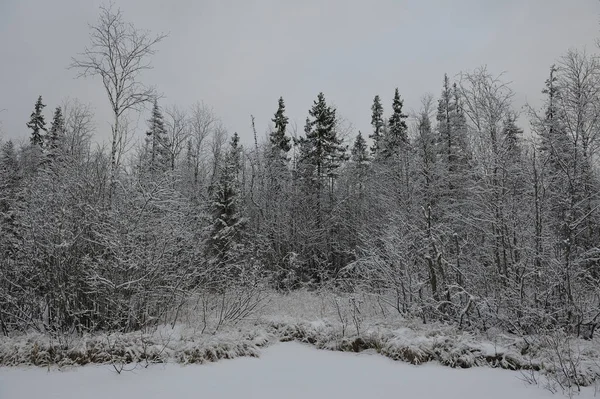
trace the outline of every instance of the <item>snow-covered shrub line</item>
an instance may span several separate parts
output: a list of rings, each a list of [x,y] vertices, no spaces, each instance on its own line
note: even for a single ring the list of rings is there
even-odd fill
[[[281,341],[294,340],[314,345],[318,348],[337,351],[356,352],[371,350],[394,360],[404,361],[416,365],[432,361],[454,368],[466,368],[484,366],[513,370],[522,370],[541,373],[561,379],[564,384],[572,383],[581,386],[588,386],[600,379],[600,346],[598,342],[578,340],[570,347],[563,345],[559,347],[551,345],[551,340],[547,337],[531,337],[527,340],[519,337],[499,335],[492,340],[463,331],[451,326],[438,325],[418,327],[390,327],[368,326],[362,335],[342,335],[342,326],[326,322],[292,322],[282,319],[272,319],[265,322],[269,333],[279,337]],[[576,361],[565,362],[565,359],[573,359],[575,354]]]
[[[94,363],[118,365],[133,363],[143,364],[173,362],[183,364],[204,363],[245,356],[259,357],[261,348],[277,342],[296,341],[310,344],[320,349],[350,352],[373,351],[392,359],[417,365],[433,361],[450,367],[465,368],[484,366],[539,372],[561,379],[561,383],[574,383],[580,386],[588,386],[600,379],[600,345],[595,341],[577,341],[566,344],[551,337],[522,338],[500,334],[490,337],[478,336],[447,325],[423,325],[407,322],[402,325],[365,324],[361,335],[346,333],[341,324],[326,320],[309,322],[296,319],[265,317],[244,328],[225,330],[213,335],[187,331],[183,326],[177,329],[166,327],[151,334],[134,333],[85,336],[56,340],[44,335],[32,334],[9,338],[0,338],[0,366],[14,366],[25,365],[61,367]],[[564,359],[571,359],[567,364]]]
[[[84,336],[65,341],[58,341],[40,334],[33,334],[10,338],[0,338],[0,366],[17,366],[22,365],[47,366],[55,365],[60,367],[73,365],[102,364],[158,363],[173,362],[185,364],[213,362],[222,359],[231,359],[243,356],[258,357],[260,348],[277,339],[261,331],[238,331],[212,335],[203,334],[176,337],[159,334],[143,334],[137,333]]]

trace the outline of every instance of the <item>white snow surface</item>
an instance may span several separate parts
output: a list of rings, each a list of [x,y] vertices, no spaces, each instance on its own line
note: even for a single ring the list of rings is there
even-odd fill
[[[525,383],[518,372],[482,367],[466,369],[455,369],[432,363],[416,366],[401,362],[396,362],[368,351],[358,354],[319,350],[304,344],[290,342],[276,344],[261,351],[260,358],[240,358],[201,365],[159,364],[144,368],[140,366],[118,375],[110,365],[91,365],[62,370],[24,367],[0,367],[0,399],[75,398],[101,399],[132,398],[216,398],[342,398],[346,399],[365,398],[479,399],[560,398],[560,393],[554,395],[545,389]],[[578,397],[584,399],[595,397],[593,388],[587,388]]]

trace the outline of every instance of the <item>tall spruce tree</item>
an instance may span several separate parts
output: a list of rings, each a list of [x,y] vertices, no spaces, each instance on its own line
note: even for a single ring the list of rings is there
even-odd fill
[[[57,107],[54,114],[50,129],[46,138],[46,147],[49,152],[49,156],[52,158],[56,158],[58,152],[60,147],[60,143],[64,136],[65,123],[61,108]]]
[[[285,106],[283,98],[281,96],[278,101],[278,108],[272,120],[276,128],[271,132],[269,137],[272,150],[280,155],[286,157],[291,148],[290,137],[286,136],[286,129],[290,119],[285,114]]]
[[[239,144],[239,137],[236,132],[231,139],[229,149],[225,157],[216,186],[213,190],[213,224],[209,244],[209,250],[212,260],[225,265],[230,265],[236,261],[241,252],[243,244],[241,239],[246,220],[241,213],[241,197],[239,177],[241,170],[241,148]]]
[[[278,107],[272,119],[274,126],[269,135],[269,140],[266,155],[266,165],[264,191],[264,205],[256,219],[264,218],[265,223],[256,223],[258,229],[267,239],[270,245],[266,256],[270,265],[274,266],[283,264],[289,250],[290,218],[290,191],[288,185],[291,176],[288,167],[288,154],[291,149],[291,140],[286,131],[289,120],[285,113],[285,103],[281,96],[278,101]]]
[[[351,163],[349,168],[345,168],[347,181],[345,183],[347,191],[344,202],[340,206],[343,211],[345,222],[336,233],[336,240],[346,247],[351,248],[353,252],[358,249],[360,238],[358,233],[367,219],[367,212],[373,209],[369,202],[366,188],[368,184],[369,170],[369,149],[366,142],[361,132],[359,131],[352,146],[351,153]]]
[[[150,173],[163,172],[169,169],[170,161],[169,152],[167,146],[166,131],[164,123],[164,119],[157,100],[155,99],[152,110],[151,117],[148,121],[149,130],[146,133],[147,157],[148,166]]]
[[[371,109],[372,113],[371,120],[371,124],[373,128],[373,133],[368,137],[373,140],[373,144],[371,150],[372,155],[377,156],[381,150],[383,130],[385,122],[384,121],[383,112],[384,112],[379,95],[375,95]]]
[[[400,97],[398,87],[395,90],[392,107],[393,111],[388,123],[388,127],[384,141],[384,147],[382,152],[385,158],[389,158],[396,155],[404,148],[408,145],[408,137],[407,132],[408,128],[406,122],[407,115],[403,113],[403,101]]]
[[[559,106],[559,96],[560,94],[558,82],[558,68],[553,64],[550,69],[550,73],[548,78],[545,82],[545,87],[542,93],[546,94],[545,111],[543,125],[538,129],[540,134],[540,149],[545,156],[549,163],[555,170],[561,168],[560,164],[569,159],[569,151],[570,151],[566,129],[564,129]]]
[[[310,214],[306,215],[309,225],[313,227],[310,232],[313,238],[300,244],[304,249],[304,254],[307,258],[306,264],[308,275],[312,278],[319,280],[328,268],[337,267],[335,260],[336,256],[333,247],[335,232],[335,222],[331,220],[335,201],[334,188],[339,166],[347,159],[346,151],[347,147],[342,144],[342,140],[337,133],[337,122],[335,109],[327,105],[323,93],[319,93],[310,110],[305,126],[305,136],[298,141],[299,153],[297,164],[297,174],[300,178],[304,206],[310,208]]]
[[[343,140],[337,136],[337,125],[336,110],[327,104],[324,95],[321,91],[318,96],[309,112],[311,119],[307,119],[307,124],[305,129],[306,135],[305,139],[309,144],[306,148],[308,152],[303,154],[307,161],[315,167],[316,178],[321,179],[327,177],[331,179],[335,179],[337,169],[340,167],[342,162],[347,159],[346,152],[346,148],[343,144]]]
[[[275,128],[269,133],[269,145],[267,153],[267,168],[269,192],[267,196],[268,207],[273,207],[272,201],[277,201],[277,197],[281,198],[281,189],[283,181],[288,174],[287,163],[288,165],[288,153],[291,149],[291,138],[286,135],[286,128],[289,122],[288,118],[285,114],[285,105],[282,97],[280,97],[278,103],[278,108],[272,120],[274,122]]]
[[[34,107],[34,110],[31,114],[30,121],[25,125],[32,130],[30,141],[33,146],[37,146],[42,149],[44,145],[44,134],[41,132],[46,132],[47,130],[45,126],[46,124],[44,116],[42,112],[45,105],[42,101],[42,96],[40,95],[37,100]]]

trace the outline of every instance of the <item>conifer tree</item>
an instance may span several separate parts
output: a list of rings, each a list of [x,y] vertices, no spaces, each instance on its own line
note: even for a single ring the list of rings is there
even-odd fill
[[[65,123],[61,108],[57,107],[54,114],[50,129],[46,138],[46,146],[49,151],[50,157],[55,158],[60,147],[60,142],[63,138],[64,135]]]
[[[149,129],[146,133],[146,140],[148,155],[148,164],[150,172],[163,172],[169,169],[170,158],[167,146],[166,131],[164,124],[164,118],[156,100],[155,99],[150,119],[148,120]]]
[[[209,246],[210,253],[215,261],[221,264],[229,264],[235,261],[242,248],[241,236],[246,220],[241,213],[241,197],[239,179],[239,174],[241,170],[241,149],[239,145],[239,137],[236,132],[232,137],[229,149],[225,157],[218,181],[213,190],[213,223]]]
[[[379,154],[381,148],[382,142],[382,137],[384,124],[383,111],[383,107],[379,95],[376,95],[374,98],[372,108],[371,124],[373,127],[373,134],[368,136],[373,140],[373,144],[371,148],[371,153],[375,156]]]
[[[316,177],[313,176],[314,167],[312,162],[313,142],[306,138],[311,134],[311,122],[308,116],[305,121],[304,130],[304,136],[294,140],[294,144],[297,149],[298,153],[295,158],[294,167],[296,177],[306,180],[316,181]]]
[[[9,199],[11,198],[17,185],[19,173],[18,172],[18,161],[14,143],[10,140],[0,146],[0,213],[5,212],[8,208]]]
[[[358,135],[357,135],[351,150],[351,159],[353,163],[356,176],[353,177],[357,179],[361,194],[364,188],[364,183],[363,181],[367,174],[369,159],[368,149],[367,144],[363,137],[361,132],[359,131]]]
[[[336,110],[326,104],[325,95],[321,92],[318,96],[309,112],[310,117],[306,120],[305,131],[306,137],[301,139],[302,147],[301,159],[303,163],[308,163],[314,167],[315,176],[317,180],[327,177],[331,179],[335,178],[337,169],[340,167],[342,162],[347,159],[346,154],[346,148],[343,144],[342,139],[338,137],[336,127],[337,127]]]
[[[280,97],[278,103],[278,108],[272,120],[275,125],[275,130],[270,133],[270,140],[271,146],[273,150],[278,152],[284,156],[284,158],[291,148],[290,137],[286,136],[286,128],[289,122],[289,118],[285,114],[285,106],[284,101],[282,97]]]
[[[509,160],[516,161],[520,155],[520,142],[523,132],[523,130],[516,125],[517,116],[513,113],[508,116],[504,122],[503,127],[502,133],[503,143],[504,157]]]
[[[541,140],[540,149],[545,155],[551,165],[556,169],[560,168],[560,163],[568,159],[569,148],[567,135],[562,123],[559,106],[559,88],[557,83],[558,77],[557,75],[558,71],[556,65],[551,65],[549,78],[545,82],[545,89],[541,92],[547,95],[543,125],[539,130]]]
[[[355,140],[351,151],[352,157],[352,161],[359,165],[363,165],[368,162],[369,158],[367,151],[367,146],[366,142],[362,136],[362,132],[361,134],[360,130]]]
[[[331,267],[336,267],[334,260],[335,256],[332,244],[335,240],[334,224],[331,220],[335,199],[334,192],[335,181],[337,177],[338,169],[347,158],[346,152],[347,147],[342,144],[342,139],[338,137],[336,113],[334,108],[327,105],[323,93],[319,93],[310,110],[305,126],[305,136],[296,142],[299,147],[299,154],[296,169],[297,175],[302,183],[300,188],[303,192],[303,205],[310,210],[310,214],[305,216],[313,228],[310,233],[314,238],[300,244],[309,259],[306,265],[309,276],[317,280],[321,278],[321,274]],[[329,220],[328,224],[324,224],[324,220]]]
[[[417,120],[417,136],[415,142],[415,147],[419,162],[420,176],[423,178],[422,189],[424,200],[428,207],[432,207],[435,203],[438,175],[436,169],[436,139],[431,125],[430,114],[429,114],[431,102],[427,101],[424,105],[424,109],[420,113]]]
[[[437,119],[438,123],[438,128],[440,147],[444,150],[440,151],[445,155],[448,169],[452,170],[454,166],[456,142],[453,130],[453,120],[455,111],[452,100],[452,93],[449,78],[445,73],[442,92],[438,105]]]
[[[18,226],[14,204],[16,200],[20,182],[20,177],[18,160],[16,151],[13,142],[9,140],[0,147],[0,259],[4,256],[8,257],[19,248],[19,239]]]
[[[285,106],[283,98],[279,97],[278,108],[272,121],[276,127],[269,133],[269,148],[267,154],[267,158],[269,169],[271,190],[278,190],[280,187],[278,180],[287,172],[288,153],[291,149],[291,138],[286,135],[286,130],[289,120],[285,113]]]
[[[403,101],[400,97],[398,88],[396,87],[392,107],[393,111],[389,121],[384,144],[383,154],[385,158],[389,158],[399,153],[401,149],[408,145],[407,125],[406,122],[407,115],[403,113]]]
[[[446,73],[444,76],[442,92],[440,98],[438,102],[438,109],[436,118],[438,122],[438,129],[440,133],[441,139],[449,140],[449,137],[451,140],[451,133],[449,132],[451,116],[452,112],[451,105],[452,95],[450,81]]]
[[[42,96],[40,95],[34,106],[34,110],[31,114],[30,121],[25,125],[32,130],[30,141],[33,146],[38,146],[39,148],[43,148],[44,142],[44,136],[42,132],[46,132],[47,130],[45,126],[46,124],[44,116],[42,112],[45,105],[42,101]]]
[[[359,131],[352,146],[351,153],[351,163],[349,168],[346,168],[347,178],[347,197],[341,207],[346,209],[344,217],[347,223],[336,234],[336,239],[344,243],[343,245],[356,250],[359,244],[360,240],[358,232],[367,219],[367,212],[373,207],[368,202],[368,197],[366,188],[368,184],[369,170],[369,149],[366,142],[361,132]]]
[[[264,204],[263,209],[256,219],[264,218],[265,223],[257,223],[270,246],[266,252],[270,265],[281,265],[289,250],[290,219],[292,211],[290,204],[290,191],[288,185],[291,176],[288,167],[288,154],[291,149],[291,140],[286,131],[289,120],[285,113],[285,103],[281,96],[278,101],[278,108],[271,121],[275,124],[269,135],[269,140],[267,144],[266,159],[267,168],[265,173],[264,192],[263,196]]]

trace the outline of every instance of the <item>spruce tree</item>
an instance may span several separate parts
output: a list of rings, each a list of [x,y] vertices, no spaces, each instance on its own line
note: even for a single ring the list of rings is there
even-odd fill
[[[8,211],[8,205],[15,192],[19,177],[19,168],[16,150],[13,142],[10,140],[0,146],[0,213]]]
[[[398,88],[396,87],[392,107],[393,111],[388,124],[383,151],[382,151],[385,158],[389,158],[399,153],[401,149],[408,145],[408,137],[407,132],[408,128],[406,122],[407,115],[403,114],[403,101],[400,97]]]
[[[379,95],[376,95],[374,98],[372,107],[371,108],[372,111],[371,124],[373,127],[373,134],[368,136],[373,140],[373,144],[371,148],[371,152],[375,157],[379,154],[382,144],[382,137],[384,124],[383,111],[383,107]]]
[[[354,177],[357,181],[359,189],[362,193],[364,185],[363,181],[367,173],[368,169],[369,157],[367,144],[363,137],[360,130],[353,144],[351,151],[351,159],[353,163],[355,175]]]
[[[520,141],[523,134],[523,130],[516,125],[517,116],[513,113],[506,118],[503,124],[502,135],[503,143],[503,157],[508,160],[517,161],[520,155]]]
[[[298,149],[298,154],[295,158],[295,162],[294,167],[297,178],[298,177],[305,180],[318,180],[313,174],[314,169],[312,160],[313,156],[313,142],[307,138],[311,133],[311,122],[308,116],[305,121],[304,130],[304,136],[294,140],[294,144]]]
[[[225,157],[216,186],[213,190],[213,223],[209,246],[210,252],[213,260],[221,264],[230,265],[237,260],[242,248],[241,236],[246,221],[241,214],[241,196],[239,180],[239,174],[241,170],[241,149],[239,145],[239,137],[236,132],[232,137],[229,149]]]
[[[336,177],[336,171],[340,167],[342,162],[347,159],[346,152],[346,148],[343,144],[342,139],[338,137],[336,127],[337,127],[336,110],[327,104],[323,93],[321,92],[318,96],[309,112],[310,117],[306,120],[305,131],[306,137],[302,139],[305,143],[302,143],[303,152],[301,156],[303,162],[311,164],[315,169],[316,177],[319,181],[323,178],[328,177],[332,179]]]
[[[454,142],[452,128],[452,116],[453,112],[452,103],[452,96],[449,78],[445,73],[442,92],[439,102],[438,100],[438,109],[436,118],[438,123],[439,142],[445,156],[446,156],[448,165],[452,165]]]
[[[306,265],[310,277],[319,280],[328,267],[335,267],[334,261],[335,255],[332,245],[335,240],[336,229],[332,217],[335,199],[334,192],[334,187],[338,169],[347,158],[346,152],[347,147],[342,144],[342,139],[338,137],[336,113],[335,109],[327,104],[323,93],[319,93],[310,110],[305,126],[305,136],[297,142],[300,150],[296,168],[302,183],[303,205],[310,209],[310,213],[307,217],[313,227],[310,233],[314,238],[299,244],[307,254],[309,259]],[[327,225],[323,222],[328,219]]]
[[[0,259],[3,256],[10,257],[20,249],[20,242],[19,225],[15,210],[15,203],[16,203],[21,179],[17,154],[13,142],[9,140],[0,147]]]
[[[454,111],[451,121],[451,126],[454,133],[455,150],[456,162],[464,167],[470,156],[468,147],[467,128],[466,115],[465,115],[460,93],[457,84],[454,82],[452,92],[452,108]]]
[[[283,263],[289,249],[290,201],[290,192],[287,188],[290,176],[288,165],[288,153],[291,149],[291,140],[286,131],[289,120],[285,113],[285,103],[281,96],[278,101],[278,107],[272,119],[274,126],[269,135],[269,141],[266,156],[267,166],[264,183],[264,205],[259,217],[265,218],[265,223],[258,223],[257,230],[267,237],[270,245],[268,251],[269,263],[275,266]]]
[[[432,206],[434,199],[436,188],[437,179],[436,170],[436,139],[432,129],[429,113],[426,110],[421,112],[417,120],[417,135],[415,145],[416,150],[420,160],[421,175],[424,180],[423,189],[427,206]]]
[[[167,147],[166,130],[164,124],[164,119],[158,103],[155,99],[150,119],[148,120],[149,128],[146,134],[146,139],[148,155],[148,165],[150,173],[163,172],[169,169],[169,152]]]
[[[345,241],[355,250],[359,241],[357,232],[360,225],[364,222],[369,205],[366,200],[367,199],[365,189],[367,182],[369,167],[369,150],[367,144],[360,131],[354,141],[351,151],[351,158],[352,164],[348,171],[348,197],[343,206],[348,207],[347,219],[348,225],[346,225],[345,232],[340,236],[345,236]]]
[[[42,112],[45,105],[42,101],[42,96],[40,95],[34,106],[34,110],[31,114],[30,121],[25,125],[32,130],[30,141],[33,146],[38,146],[39,148],[43,148],[44,142],[44,136],[42,132],[46,132],[47,131],[45,126],[46,124],[44,116]]]
[[[280,96],[278,103],[278,108],[272,120],[275,125],[275,130],[270,133],[270,141],[273,151],[278,152],[285,157],[291,148],[290,137],[286,136],[286,128],[289,122],[289,118],[285,114],[285,106],[283,98]]]
[[[568,138],[564,129],[559,107],[558,105],[560,92],[557,82],[558,79],[557,74],[558,70],[556,66],[552,65],[550,69],[550,73],[549,77],[545,82],[545,89],[541,92],[547,95],[545,107],[545,112],[543,126],[539,129],[541,138],[540,149],[550,164],[555,170],[561,168],[560,164],[569,159],[569,151]]]
[[[351,156],[352,161],[359,165],[363,165],[368,162],[369,158],[367,151],[367,145],[361,133],[360,130],[354,142],[351,152],[352,158]]]
[[[46,146],[49,151],[50,158],[55,158],[60,147],[60,143],[64,135],[65,123],[61,108],[57,107],[54,114],[50,129],[46,138]]]
[[[573,213],[573,207],[578,201],[573,199],[579,195],[579,188],[578,184],[572,184],[578,174],[573,161],[578,157],[569,139],[565,125],[564,115],[561,111],[560,102],[561,92],[558,80],[558,68],[552,64],[543,92],[546,96],[544,116],[536,127],[540,138],[539,147],[542,157],[542,161],[546,167],[542,169],[544,179],[547,183],[546,193],[547,197],[545,207],[550,210],[549,222],[558,239],[563,240],[569,240],[570,230],[564,228],[566,219],[570,214],[569,207]],[[573,242],[563,241],[569,245]]]

